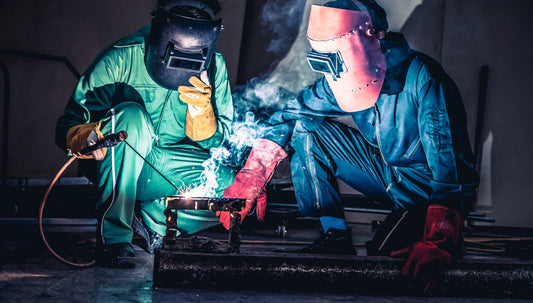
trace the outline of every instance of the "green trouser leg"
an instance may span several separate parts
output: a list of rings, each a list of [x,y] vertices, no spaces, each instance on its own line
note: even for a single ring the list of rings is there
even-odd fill
[[[105,158],[97,163],[98,199],[96,209],[98,221],[98,232],[100,236],[99,240],[102,244],[131,243],[133,232],[131,225],[135,206],[137,189],[137,181],[145,162],[124,142],[108,149]],[[154,134],[151,118],[140,104],[132,102],[124,102],[111,109],[102,121],[102,133],[105,135],[125,130],[129,136],[125,141],[135,148],[141,155],[145,156],[151,151]]]
[[[97,205],[97,215],[99,219],[98,230],[103,244],[124,243],[130,243],[133,235],[131,225],[136,201],[141,201],[141,211],[144,222],[150,229],[164,235],[166,231],[166,218],[164,214],[164,197],[174,195],[178,193],[175,187],[170,184],[128,146],[124,142],[109,149],[103,161],[98,162],[98,177],[99,199]],[[141,105],[131,102],[126,102],[116,106],[103,121],[102,133],[107,134],[124,130],[128,133],[127,141],[141,155],[168,179],[181,189],[188,188],[199,182],[199,178],[203,170],[202,163],[210,157],[208,152],[197,147],[186,144],[180,144],[170,147],[164,148],[153,146],[154,131],[150,117]],[[178,228],[191,234],[218,224],[218,219],[214,213],[209,211],[178,211]],[[234,171],[228,168],[220,168],[218,172],[218,182],[217,195],[221,196],[224,189],[232,183],[234,176]]]
[[[170,148],[154,147],[147,160],[151,163],[180,189],[184,190],[198,184],[200,180],[200,176],[204,169],[202,163],[211,157],[208,152],[192,145],[181,144]],[[139,193],[138,200],[142,201],[141,210],[143,220],[148,227],[161,235],[165,235],[166,231],[165,201],[164,197],[180,194],[177,190],[149,166],[145,166],[139,178]],[[214,212],[208,211],[178,210],[177,223],[178,230],[192,234],[219,224],[219,221]],[[234,171],[226,167],[219,167],[218,174],[216,196],[222,196],[223,190],[233,182]]]

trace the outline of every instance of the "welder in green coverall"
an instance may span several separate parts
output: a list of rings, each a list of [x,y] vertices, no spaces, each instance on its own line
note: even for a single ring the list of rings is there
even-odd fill
[[[151,24],[122,39],[101,53],[81,78],[62,115],[57,122],[55,143],[79,159],[89,158],[98,160],[82,160],[79,165],[91,176],[90,164],[96,162],[96,173],[93,181],[98,185],[97,218],[97,265],[127,268],[135,266],[134,252],[131,243],[134,230],[146,238],[149,252],[160,246],[162,237],[165,233],[164,197],[173,195],[199,183],[204,161],[210,158],[209,149],[222,145],[228,134],[233,118],[232,98],[224,59],[214,48],[221,26],[221,19],[214,18],[220,7],[216,0],[159,0]],[[216,215],[208,211],[180,211],[177,224],[180,232],[192,234],[220,223]],[[106,135],[126,131],[128,135],[125,142],[111,148],[98,150],[88,156],[80,154],[81,150]],[[231,169],[219,168],[217,196],[233,181],[234,174]]]

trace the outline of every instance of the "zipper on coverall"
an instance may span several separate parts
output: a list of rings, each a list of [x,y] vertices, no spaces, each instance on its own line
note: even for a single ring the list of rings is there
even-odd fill
[[[315,195],[316,201],[315,205],[317,210],[320,210],[321,208],[318,188],[317,181],[314,177],[312,173],[311,166],[312,166],[311,159],[311,155],[310,144],[309,139],[310,141],[310,135],[307,135],[306,140],[306,144],[305,148],[307,156],[308,175],[309,174],[310,175],[312,182],[313,180]]]
[[[166,95],[165,100],[161,109],[157,125],[156,126],[154,131],[155,135],[155,143],[157,147],[159,142],[160,137],[159,136],[160,128],[163,116],[164,108],[165,110],[166,104],[167,104],[171,94],[172,94],[172,91],[168,90]]]
[[[375,123],[376,129],[375,127],[376,139],[378,144],[378,148],[382,159],[385,165],[389,166],[383,154],[382,149],[379,132],[379,127],[381,120],[379,109],[375,103],[374,107],[375,115]],[[388,184],[386,191],[389,192],[391,188],[394,184],[399,183],[401,180],[401,176],[398,174],[396,166],[392,166],[392,168],[396,173],[397,177],[398,175],[398,180],[395,181]]]

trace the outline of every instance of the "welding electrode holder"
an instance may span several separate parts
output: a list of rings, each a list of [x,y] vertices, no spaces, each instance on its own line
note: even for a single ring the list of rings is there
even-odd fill
[[[123,141],[128,138],[127,132],[123,130],[117,133],[108,135],[99,140],[94,144],[87,147],[81,150],[81,154],[82,154],[86,155],[91,153],[96,150],[103,148],[116,146],[119,143]]]
[[[57,173],[49,185],[43,197],[43,199],[40,205],[38,215],[38,226],[41,237],[45,245],[52,254],[60,261],[71,266],[81,268],[89,267],[95,265],[95,260],[82,264],[69,261],[65,259],[55,252],[48,242],[44,233],[43,222],[43,214],[47,199],[53,187],[59,178],[76,158],[77,157],[70,157]],[[115,146],[127,138],[127,131],[120,131],[120,132],[106,136],[99,140],[94,144],[86,148],[82,149],[81,154],[88,154],[98,149],[106,147],[111,147]]]

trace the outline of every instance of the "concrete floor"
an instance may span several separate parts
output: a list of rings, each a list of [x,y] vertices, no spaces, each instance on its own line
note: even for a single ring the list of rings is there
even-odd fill
[[[522,298],[426,297],[383,295],[379,293],[337,293],[311,290],[303,291],[293,291],[287,290],[277,291],[265,290],[259,285],[253,290],[220,289],[166,288],[154,289],[153,284],[153,255],[147,253],[140,247],[135,245],[137,264],[135,269],[114,269],[95,267],[80,269],[70,267],[56,260],[43,244],[34,221],[4,221],[0,225],[0,302],[205,302],[342,302],[517,302],[533,302],[531,299]],[[62,225],[54,227],[48,225],[46,229],[50,244],[58,251],[67,255],[80,256],[80,252],[69,252],[69,245],[84,239],[91,239],[94,226]],[[297,232],[289,231],[293,240],[306,241],[316,237],[315,231]],[[369,233],[368,227],[356,229],[354,236],[356,242],[365,240]],[[243,234],[243,240],[252,240],[265,236],[260,234]],[[77,245],[91,254],[91,245]],[[78,258],[73,261],[80,262],[84,261]]]

